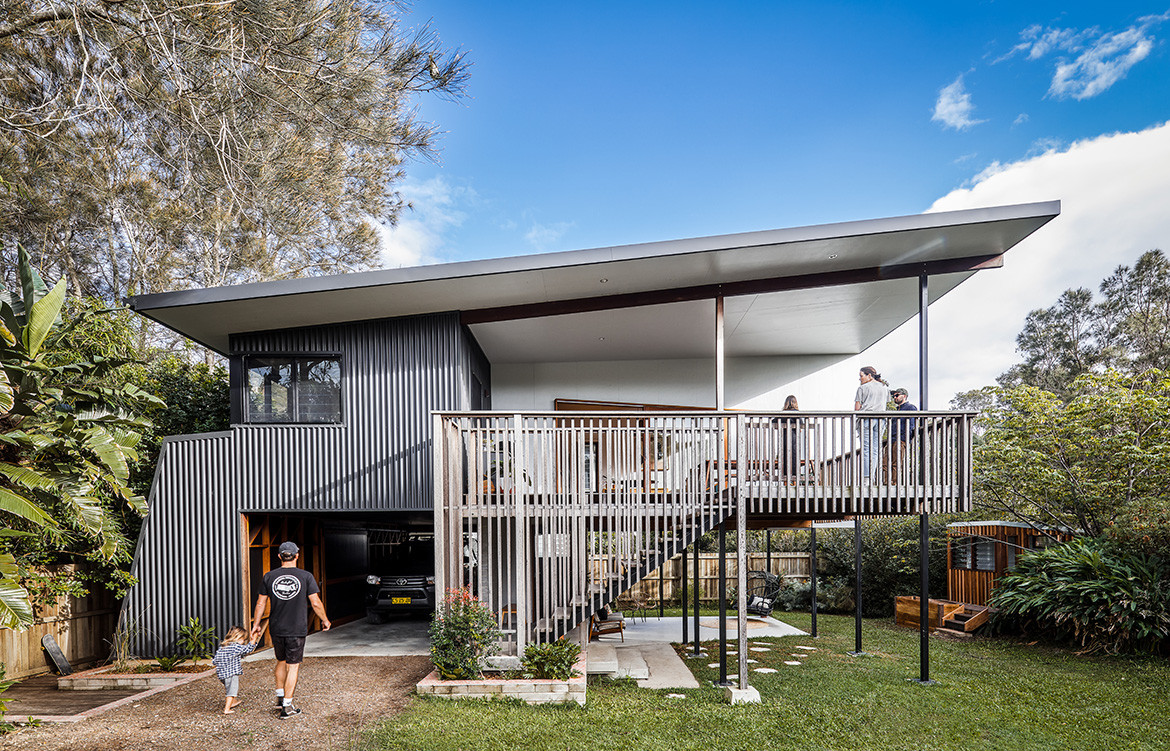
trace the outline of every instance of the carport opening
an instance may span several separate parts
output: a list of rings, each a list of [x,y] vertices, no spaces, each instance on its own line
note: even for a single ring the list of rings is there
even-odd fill
[[[434,609],[434,547],[431,515],[394,512],[335,512],[327,513],[248,513],[241,515],[245,540],[243,622],[249,622],[264,574],[281,565],[276,551],[281,543],[290,539],[301,548],[300,566],[314,575],[321,589],[321,596],[332,624],[339,625],[369,616],[375,623],[398,614],[426,615]],[[310,633],[321,629],[320,620],[310,611]]]

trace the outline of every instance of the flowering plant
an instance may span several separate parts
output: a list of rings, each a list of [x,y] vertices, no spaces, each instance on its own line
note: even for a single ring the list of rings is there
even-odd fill
[[[498,651],[497,643],[501,635],[497,623],[496,615],[466,588],[448,590],[440,607],[435,611],[430,628],[431,657],[442,679],[447,680],[476,678],[481,677],[480,665],[482,660]]]

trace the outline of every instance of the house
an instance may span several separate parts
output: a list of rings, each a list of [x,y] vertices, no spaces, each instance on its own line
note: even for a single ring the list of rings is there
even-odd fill
[[[284,538],[302,543],[302,565],[316,573],[333,622],[360,617],[373,543],[421,533],[434,535],[437,587],[473,585],[499,613],[509,649],[571,632],[601,605],[702,533],[719,525],[784,525],[864,514],[910,514],[965,510],[970,504],[970,413],[923,412],[916,443],[892,477],[862,477],[857,428],[862,418],[884,427],[888,417],[849,412],[855,376],[833,382],[829,373],[917,314],[925,328],[927,306],[978,271],[1002,266],[1006,252],[1060,213],[1058,201],[140,296],[129,300],[132,309],[227,357],[230,371],[232,427],[224,432],[167,438],[161,452],[132,571],[138,581],[123,603],[122,623],[134,626],[139,653],[166,651],[176,627],[192,615],[221,629],[246,621],[261,578]],[[808,404],[840,404],[846,411],[776,413],[789,391]]]
[[[1072,536],[1070,529],[1039,527],[1026,523],[1010,521],[974,521],[949,524],[947,529],[948,549],[947,564],[948,600],[974,605],[986,605],[996,582],[1014,569],[1019,555],[1030,550],[1041,549],[1049,545],[1070,540]]]

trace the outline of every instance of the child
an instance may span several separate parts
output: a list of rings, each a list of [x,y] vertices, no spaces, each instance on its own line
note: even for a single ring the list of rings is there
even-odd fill
[[[248,642],[248,632],[239,627],[233,627],[228,631],[212,660],[219,680],[225,685],[226,695],[223,714],[234,714],[234,707],[241,703],[237,698],[239,686],[239,678],[242,673],[241,657],[250,653],[256,648],[256,641]]]

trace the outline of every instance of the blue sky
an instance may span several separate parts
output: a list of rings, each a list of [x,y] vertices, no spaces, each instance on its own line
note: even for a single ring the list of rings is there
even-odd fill
[[[1065,199],[1068,211],[1092,211],[1092,191],[1121,177],[1099,156],[1101,175],[1070,209],[1063,182],[1051,182],[1051,165],[1111,134],[1148,133],[1170,119],[1170,3],[952,3],[566,3],[420,1],[407,19],[412,26],[430,21],[446,45],[463,47],[473,65],[466,98],[456,103],[423,99],[419,114],[442,128],[440,163],[411,162],[403,191],[416,207],[387,238],[386,265],[408,265],[610,245],[907,214],[963,204],[962,197],[996,200],[981,184],[1029,164],[1021,200]],[[1084,280],[1064,274],[1030,285],[1032,305],[1007,317],[999,337],[1012,340],[1028,309],[1049,305],[1066,286],[1097,284],[1097,270],[1131,262],[1163,229],[1158,224],[1084,269]]]

